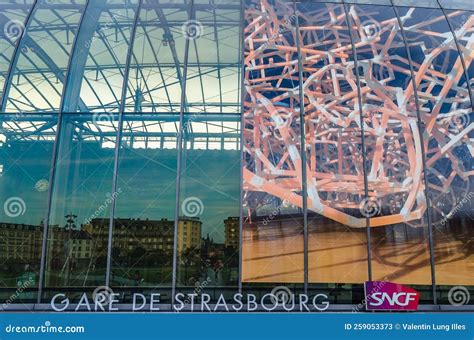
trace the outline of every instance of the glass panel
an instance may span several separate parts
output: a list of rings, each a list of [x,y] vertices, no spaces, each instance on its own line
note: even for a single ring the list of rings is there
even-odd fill
[[[440,3],[443,8],[448,9],[457,9],[474,10],[474,6],[472,1],[470,0],[439,0]]]
[[[10,112],[58,112],[70,54],[72,46],[82,13],[85,6],[83,1],[59,0],[55,1],[40,1],[33,11],[31,21],[19,47],[20,55],[13,71],[12,84],[8,93],[8,100],[5,111]]]
[[[371,259],[373,280],[395,282],[413,286],[422,293],[421,299],[426,302],[432,301],[431,290],[431,272],[427,220],[427,207],[424,181],[421,138],[419,134],[417,113],[411,83],[410,67],[402,35],[398,27],[398,21],[393,8],[360,5],[352,7],[351,12],[356,37],[363,102],[365,142],[367,152],[369,195],[375,207],[370,220],[371,232]]]
[[[8,70],[12,60],[15,47],[24,30],[25,22],[34,2],[31,0],[27,1],[19,0],[8,0],[0,2],[0,32],[5,33],[0,36],[0,102],[1,102]]]
[[[240,93],[240,73],[239,63],[241,55],[239,34],[241,10],[240,0],[216,0],[211,2],[206,1],[204,6],[195,4],[195,16],[184,27],[184,36],[190,41],[186,90],[187,106],[186,111],[200,113],[240,113],[241,109],[239,101]]]
[[[407,6],[424,7],[435,8],[439,8],[439,5],[438,0],[392,0],[394,5],[397,6]],[[448,0],[451,1],[453,0]]]
[[[45,279],[46,299],[59,291],[67,294],[72,302],[76,297],[75,293],[106,284],[105,276],[107,245],[111,201],[123,193],[119,191],[111,193],[113,171],[114,151],[117,129],[117,117],[109,116],[107,120],[93,121],[90,116],[72,114],[63,116],[61,127],[53,189],[52,206],[49,222],[48,242]]]
[[[242,261],[242,273],[243,289],[260,297],[267,293],[297,294],[301,293],[304,276],[304,227],[302,207],[302,169],[300,139],[300,104],[298,94],[299,81],[296,40],[295,19],[292,2],[277,1],[272,5],[257,1],[247,1],[245,9],[244,33],[245,37],[245,80],[246,94],[244,106],[243,177],[244,194],[243,209]]]
[[[133,55],[128,84],[128,92],[126,106],[126,112],[179,112],[180,108],[182,75],[185,44],[185,39],[181,29],[188,17],[187,9],[188,5],[183,1],[168,0],[159,2],[150,0],[144,0],[142,5],[137,28],[133,50]]]
[[[105,7],[99,2],[89,2],[79,33],[79,37],[77,40],[71,67],[64,108],[64,112],[95,112],[99,114],[103,112],[118,112],[123,82],[124,70],[130,37],[138,2],[137,0],[110,0]]]
[[[33,117],[25,114],[20,116],[10,115],[1,115],[0,146],[0,202],[2,210],[0,214],[0,287],[2,288],[0,297],[6,304],[13,303],[35,302],[36,293],[29,290],[38,287],[40,261],[43,235],[43,223],[46,216],[51,160],[56,127],[56,119],[50,116],[40,115]]]
[[[471,201],[472,189],[472,160],[473,114],[460,57],[448,25],[441,10],[422,10],[410,8],[403,8],[399,10],[406,18],[404,27],[410,27],[406,34],[410,42],[410,50],[414,65],[417,90],[419,96],[425,142],[426,163],[433,223],[436,278],[442,302],[446,303],[449,289],[451,285],[469,286],[474,291],[469,258],[472,254],[472,220],[469,216],[473,206]],[[471,40],[460,43],[471,50],[474,46]],[[467,67],[471,63],[468,57]]]
[[[237,115],[224,119],[222,115],[215,117],[210,117],[186,115],[184,123],[184,134],[180,176],[180,195],[177,256],[177,292],[185,294],[210,294],[210,301],[216,301],[221,293],[230,298],[238,291],[239,241],[240,163],[240,119]],[[184,299],[189,305],[190,299]]]
[[[382,5],[386,5],[390,6],[391,4],[391,0],[347,0],[346,3],[353,4],[363,4]],[[421,2],[424,1],[437,1],[435,0],[417,0]]]
[[[470,83],[471,91],[474,91],[474,65],[473,58],[469,55],[474,48],[474,44],[472,41],[472,30],[474,30],[474,12],[464,11],[453,11],[447,10],[446,13],[450,24],[456,36],[459,46],[460,51],[463,57],[465,66]],[[464,77],[460,77],[458,85],[463,88],[462,93],[466,93],[467,86]],[[463,94],[464,99],[461,105],[466,108],[469,108],[469,102]],[[471,95],[474,101],[474,96],[471,92]]]
[[[177,269],[177,292],[185,294],[197,293],[208,294],[210,301],[215,302],[221,293],[228,299],[238,291],[239,264],[240,140],[240,116],[235,114],[240,112],[240,39],[239,35],[240,19],[240,2],[235,0],[219,0],[215,1],[194,1],[191,17],[182,27],[182,36],[189,41],[189,53],[186,83],[186,102],[184,107],[183,140],[181,156],[179,218],[178,224]],[[186,305],[192,303],[191,298],[184,298]]]
[[[151,115],[125,115],[119,160],[117,191],[121,192],[116,201],[115,220],[112,254],[112,281],[113,291],[124,294],[124,302],[131,303],[129,296],[138,289],[141,294],[148,288],[156,294],[161,294],[160,301],[168,304],[171,299],[172,270],[176,189],[177,137],[179,115],[162,115],[159,120]]]
[[[332,303],[359,303],[362,299],[362,284],[368,278],[367,255],[366,220],[358,209],[365,201],[362,149],[359,107],[352,49],[343,5],[302,3],[297,5],[300,13],[300,27],[305,99],[306,151],[308,174],[307,182],[308,198],[308,247],[310,292],[323,288],[328,289]]]

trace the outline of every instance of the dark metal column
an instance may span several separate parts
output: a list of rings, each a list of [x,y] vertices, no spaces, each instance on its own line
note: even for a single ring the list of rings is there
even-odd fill
[[[368,204],[369,194],[367,172],[367,158],[365,144],[365,138],[364,125],[362,104],[362,97],[360,87],[360,80],[357,55],[354,40],[351,21],[349,15],[350,11],[346,3],[343,3],[344,10],[346,19],[346,23],[349,31],[349,36],[351,44],[354,61],[354,70],[356,78],[357,91],[359,111],[361,130],[361,137],[363,166],[364,184],[364,191],[365,199]],[[368,281],[372,281],[371,253],[371,241],[370,222],[370,218],[366,215],[366,224],[367,246],[367,253],[368,275]]]
[[[116,205],[115,194],[117,190],[118,166],[123,123],[123,119],[126,103],[126,97],[128,86],[129,71],[133,52],[133,48],[140,11],[143,0],[139,0],[134,19],[130,37],[126,60],[121,94],[121,98],[119,110],[119,117],[114,154],[114,166],[112,184],[112,201],[110,215],[108,235],[106,271],[106,277],[105,286],[110,288],[111,271],[112,249],[113,240],[114,218]]]
[[[68,75],[64,86],[68,91],[63,91],[61,112],[77,112],[78,105],[83,113],[88,111],[87,107],[80,107],[79,105],[80,93],[85,69],[88,58],[92,40],[96,31],[100,25],[100,18],[102,11],[102,5],[104,4],[104,0],[100,0],[99,4],[97,1],[87,3],[86,10],[81,21],[81,25],[78,31],[76,39],[74,53],[70,54],[73,61],[69,66]]]
[[[62,124],[61,123],[64,104],[64,100],[67,89],[68,80],[70,75],[70,70],[77,44],[78,38],[80,35],[82,24],[89,5],[89,0],[87,0],[79,22],[78,27],[70,53],[62,92],[57,121],[56,131],[52,154],[50,170],[49,183],[46,214],[44,222],[40,266],[40,270],[37,303],[41,303],[41,300],[44,286],[46,265],[47,248],[47,244],[49,228],[49,221],[52,205],[52,198],[55,175],[55,165],[58,155],[60,134],[62,129]]]
[[[308,231],[307,208],[307,162],[306,157],[305,134],[305,111],[304,100],[303,77],[303,67],[301,57],[301,44],[300,37],[301,39],[299,24],[299,15],[296,6],[296,2],[293,0],[293,14],[295,17],[296,26],[295,31],[295,36],[297,51],[298,62],[299,92],[299,100],[300,106],[299,110],[300,128],[300,146],[302,169],[302,198],[303,220],[304,246],[304,293],[307,294],[308,290]]]
[[[244,135],[245,121],[244,117],[245,97],[246,92],[244,84],[245,74],[245,34],[244,30],[245,20],[245,9],[244,0],[241,0],[241,22],[239,31],[241,35],[240,43],[241,53],[241,57],[240,70],[241,74],[240,85],[240,91],[241,95],[240,99],[241,103],[240,135],[240,184],[239,193],[240,197],[239,202],[240,202],[239,213],[239,269],[238,289],[239,293],[242,293],[242,259],[243,223],[243,178],[244,156]]]
[[[184,111],[186,104],[186,90],[187,70],[190,40],[186,36],[185,47],[183,78],[182,82],[180,104],[179,122],[177,144],[178,149],[177,164],[176,191],[174,231],[173,250],[172,280],[171,310],[173,310],[175,300],[177,277],[176,279],[177,271],[177,257],[178,235],[180,204],[180,193],[181,163],[183,136],[185,125],[184,127],[183,120]],[[189,11],[188,16],[189,20],[193,20],[194,16],[194,9],[193,11],[194,0],[189,0]]]

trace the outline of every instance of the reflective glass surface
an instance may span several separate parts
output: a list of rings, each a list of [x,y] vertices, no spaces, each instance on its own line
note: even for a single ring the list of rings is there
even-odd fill
[[[466,228],[472,206],[470,200],[472,179],[467,175],[472,169],[472,155],[469,150],[472,146],[472,124],[472,108],[462,60],[447,21],[441,10],[435,9],[422,11],[416,8],[400,8],[399,12],[407,17],[403,27],[410,27],[406,34],[414,69],[416,88],[419,100],[422,128],[425,137],[424,146],[426,157],[426,169],[433,229],[436,282],[439,286],[440,297],[446,301],[446,296],[449,289],[445,286],[457,284],[472,286],[472,278],[469,272],[471,250],[469,245],[473,237],[472,228]],[[469,46],[469,42],[465,45],[462,32],[455,31],[461,50]],[[469,66],[470,62],[469,57],[464,65]]]
[[[34,1],[0,1],[0,26],[3,33],[0,37],[0,100],[4,101],[3,96],[4,88],[6,84],[6,79],[9,73],[9,70],[17,52],[17,47],[20,43],[21,37],[24,31],[25,25],[33,5]],[[0,108],[1,113],[4,108]]]
[[[303,45],[301,49],[304,79],[306,138],[306,154],[309,174],[307,182],[308,200],[308,280],[312,290],[329,288],[331,301],[341,303],[350,303],[361,298],[361,284],[368,278],[367,255],[367,222],[363,213],[372,201],[367,198],[364,189],[365,175],[360,122],[359,102],[355,72],[354,54],[351,45],[351,38],[343,5],[301,3],[298,8],[301,14],[300,32]]]
[[[95,121],[88,115],[69,114],[62,117],[55,169],[47,245],[45,280],[46,294],[60,289],[71,291],[70,299],[77,292],[81,292],[83,288],[101,286],[105,284],[105,276],[110,210],[114,199],[121,195],[120,187],[112,193],[112,182],[117,123],[114,116],[108,116],[108,120]]]
[[[61,0],[52,2],[42,1],[38,3],[31,15],[27,30],[23,36],[16,52],[17,59],[11,74],[13,78],[9,88],[7,88],[8,99],[5,112],[58,112],[64,85],[73,43],[85,6],[85,1],[75,1]]]
[[[36,293],[29,290],[38,286],[43,233],[43,225],[46,217],[52,153],[56,130],[56,121],[54,116],[46,115],[29,116],[25,115],[0,115],[0,197],[2,208],[0,215],[0,283],[2,299],[8,300],[11,294],[18,295],[19,302],[34,302]],[[20,287],[24,290],[18,294],[14,291]]]
[[[472,1],[355,0],[351,1],[217,0],[0,0],[0,297],[6,301],[21,287],[18,302],[45,302],[58,293],[64,293],[75,303],[83,291],[93,298],[99,289],[115,292],[122,303],[133,303],[133,294],[160,294],[159,301],[169,309],[175,291],[188,309],[195,293],[211,304],[237,293],[262,294],[327,293],[332,304],[361,304],[365,280],[401,282],[421,292],[422,304],[449,304],[449,290],[462,285],[474,296],[472,273],[472,213],[474,65],[472,59],[474,24]]]
[[[116,199],[116,203],[112,249],[112,287],[115,291],[128,294],[150,288],[156,293],[161,293],[161,302],[169,302],[171,294],[173,251],[177,155],[177,128],[180,118],[176,115],[160,116],[161,120],[152,115],[130,115],[124,116],[118,172],[117,190],[120,194]]]

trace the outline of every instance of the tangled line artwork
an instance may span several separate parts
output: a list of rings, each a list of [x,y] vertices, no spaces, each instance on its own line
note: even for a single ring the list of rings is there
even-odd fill
[[[306,183],[308,210],[351,227],[375,227],[399,223],[426,225],[425,216],[429,201],[432,208],[433,223],[438,223],[452,212],[463,195],[468,193],[472,171],[472,105],[465,73],[472,61],[474,46],[474,15],[464,11],[451,11],[446,18],[440,10],[425,11],[409,7],[401,8],[348,5],[346,9],[340,4],[275,2],[271,6],[267,0],[247,2],[245,13],[244,146],[244,197],[249,216],[273,198],[299,208],[303,206],[303,183]],[[301,141],[302,123],[304,126],[304,150]],[[451,19],[455,40],[447,21],[447,17]],[[307,176],[303,182],[303,167]]]

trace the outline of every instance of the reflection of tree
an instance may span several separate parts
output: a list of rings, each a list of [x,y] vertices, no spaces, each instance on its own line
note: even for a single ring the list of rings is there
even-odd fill
[[[182,282],[187,285],[195,283],[193,281],[199,280],[203,276],[202,265],[202,255],[200,249],[192,248],[187,248],[181,255],[180,263],[182,264],[183,268],[183,275]]]
[[[164,265],[171,265],[170,261],[170,257],[168,253],[162,250],[154,250],[147,253],[145,261],[146,262],[146,266],[153,267]]]
[[[233,268],[238,267],[239,263],[238,251],[235,247],[229,246],[224,249],[224,257],[226,261],[226,265]]]
[[[228,285],[233,283],[238,276],[238,250],[234,247],[225,247],[221,244],[213,243],[212,239],[204,238],[200,248],[188,248],[180,254],[180,268],[179,272],[180,276],[180,282],[188,286],[192,286],[197,281],[210,280],[210,285]],[[236,272],[232,275],[234,269]]]
[[[129,263],[136,266],[144,266],[146,261],[145,260],[146,250],[142,247],[139,246],[139,247],[134,248],[130,255],[130,258]]]
[[[119,250],[116,254],[115,252],[113,257],[118,259],[117,263],[124,266],[151,267],[163,265],[170,265],[170,254],[165,251],[157,249],[158,250],[147,251],[144,247],[138,246],[128,253],[128,254]]]

